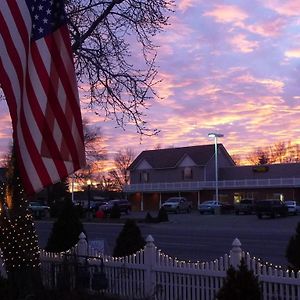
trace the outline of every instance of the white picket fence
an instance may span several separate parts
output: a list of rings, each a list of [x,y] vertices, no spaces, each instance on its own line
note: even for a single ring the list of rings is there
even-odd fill
[[[89,246],[84,234],[82,233],[78,244],[72,249],[64,253],[53,254],[41,251],[42,270],[45,275],[51,266],[51,263],[62,261],[65,254],[70,254],[94,257],[87,260],[89,265],[99,269],[102,260],[103,260],[109,285],[107,292],[133,299],[179,300],[208,300],[215,299],[216,294],[222,285],[226,276],[226,272],[229,266],[238,267],[242,258],[244,258],[247,265],[260,280],[262,287],[263,300],[300,300],[300,272],[294,273],[293,271],[283,270],[277,267],[261,263],[259,259],[252,258],[249,253],[242,252],[240,240],[235,239],[232,244],[232,248],[229,255],[227,254],[220,258],[210,262],[186,262],[175,259],[165,254],[155,246],[152,236],[147,236],[145,248],[132,255],[118,258],[104,255]],[[44,278],[44,283],[49,285],[48,279]],[[93,271],[90,271],[92,276]]]

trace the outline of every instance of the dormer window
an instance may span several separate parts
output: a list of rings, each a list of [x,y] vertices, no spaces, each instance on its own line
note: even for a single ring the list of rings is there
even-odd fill
[[[149,173],[145,171],[144,171],[140,173],[140,180],[142,183],[146,183],[149,182]]]
[[[185,167],[183,171],[183,178],[184,180],[188,180],[192,179],[193,175],[192,177],[192,168],[190,167]]]

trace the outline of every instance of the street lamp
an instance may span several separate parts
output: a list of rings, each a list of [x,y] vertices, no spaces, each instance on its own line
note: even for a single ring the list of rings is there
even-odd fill
[[[209,133],[208,136],[210,138],[214,138],[215,154],[215,187],[216,199],[217,203],[219,202],[218,187],[218,149],[217,138],[225,137],[223,136],[225,135],[218,133]]]
[[[88,190],[87,188],[88,196],[88,204],[87,217],[89,221],[91,218],[90,210],[91,202],[91,181],[89,178],[87,181],[87,186]]]

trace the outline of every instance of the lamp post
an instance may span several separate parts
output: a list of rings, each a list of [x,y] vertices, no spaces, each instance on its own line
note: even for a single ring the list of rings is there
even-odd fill
[[[87,217],[89,221],[91,218],[90,210],[91,202],[91,180],[89,179],[87,180],[87,184],[88,200],[88,204]]]
[[[217,138],[225,137],[223,136],[225,135],[218,133],[209,133],[207,137],[214,138],[215,157],[215,186],[216,200],[218,204],[219,202],[218,185],[218,149]]]

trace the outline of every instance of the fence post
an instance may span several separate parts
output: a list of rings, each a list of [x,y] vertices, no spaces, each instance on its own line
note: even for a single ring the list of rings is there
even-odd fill
[[[86,235],[82,232],[79,236],[79,241],[77,245],[77,255],[82,256],[88,256],[88,243],[86,239]],[[81,257],[80,259],[79,257],[79,261],[83,261],[85,259]]]
[[[230,252],[230,265],[237,269],[240,264],[242,258],[242,254],[241,243],[237,237],[233,242],[232,244],[232,248]]]
[[[149,234],[146,239],[146,245],[144,249],[144,253],[145,273],[145,281],[144,279],[145,285],[145,290],[144,292],[146,297],[150,297],[150,300],[154,293],[155,281],[153,267],[155,265],[156,261],[156,251],[153,237]]]

